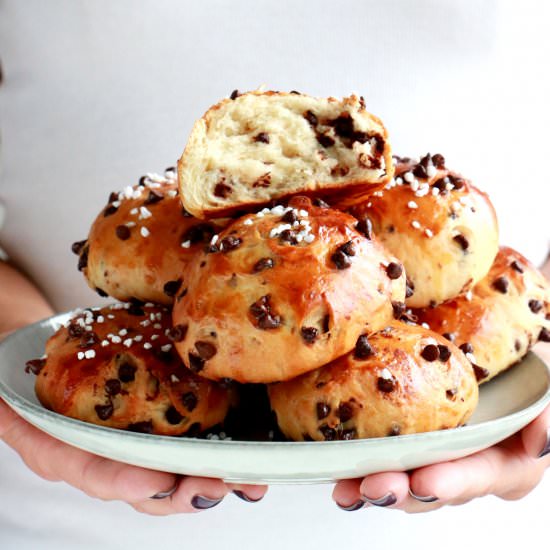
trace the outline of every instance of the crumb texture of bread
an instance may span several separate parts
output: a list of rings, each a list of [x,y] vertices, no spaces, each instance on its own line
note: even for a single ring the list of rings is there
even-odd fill
[[[360,188],[363,192],[378,188],[390,180],[393,172],[390,147],[386,130],[380,120],[366,111],[363,100],[353,95],[342,100],[314,98],[303,94],[271,92],[250,92],[231,99],[227,99],[212,107],[194,125],[187,145],[178,165],[178,176],[182,200],[186,209],[197,218],[212,217],[248,206],[265,204],[274,199],[297,194]]]

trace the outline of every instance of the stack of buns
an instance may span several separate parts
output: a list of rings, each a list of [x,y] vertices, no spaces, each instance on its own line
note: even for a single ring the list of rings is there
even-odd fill
[[[72,246],[90,288],[120,301],[107,307],[81,310],[47,342],[45,357],[29,361],[26,368],[36,376],[36,392],[43,405],[59,413],[104,426],[167,435],[242,437],[246,417],[266,418],[266,432],[291,440],[327,441],[390,436],[458,427],[468,422],[478,402],[478,386],[519,361],[538,340],[550,341],[550,287],[543,275],[516,251],[499,246],[497,219],[489,198],[461,174],[448,168],[442,154],[426,155],[420,159],[392,157],[387,133],[381,121],[366,111],[363,98],[321,99],[297,92],[235,92],[208,111],[194,126],[178,167],[142,177],[138,184],[112,194],[93,224],[87,239]]]

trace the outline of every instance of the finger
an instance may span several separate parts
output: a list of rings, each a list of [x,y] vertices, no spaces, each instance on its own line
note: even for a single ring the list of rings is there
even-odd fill
[[[386,507],[399,508],[405,504],[409,497],[409,478],[407,473],[403,472],[383,472],[366,476],[362,481],[360,487],[360,491],[364,499],[370,504],[375,506]]]
[[[470,456],[450,462],[437,464],[418,469],[411,474],[411,490],[415,495],[437,497],[440,505],[447,504],[462,504],[475,498],[491,494],[504,498],[518,498],[528,492],[540,481],[544,468],[536,465],[536,461],[525,453],[519,433],[500,444]]]
[[[146,499],[160,492],[169,490],[175,484],[175,476],[169,473],[159,472],[112,461],[73,447],[53,438],[29,424],[10,410],[0,401],[0,437],[11,447],[16,450],[30,469],[40,476],[51,481],[64,481],[83,491],[90,496],[106,500],[115,500],[136,501]]]
[[[176,491],[170,496],[165,499],[148,499],[133,503],[131,504],[137,511],[153,515],[166,515],[182,513],[194,513],[210,509],[220,504],[225,496],[229,491],[229,487],[222,481],[218,479],[191,477],[185,477],[181,481]]]
[[[347,479],[337,482],[333,490],[332,497],[340,509],[347,511],[355,511],[363,508],[366,504],[360,492],[361,479]]]
[[[244,501],[250,503],[254,503],[258,502],[263,499],[268,489],[268,487],[264,485],[257,485],[235,484],[228,484],[229,489],[239,498]]]
[[[537,458],[544,459],[546,466],[550,465],[550,406],[548,406],[538,417],[522,430],[522,440],[526,453],[533,458]]]

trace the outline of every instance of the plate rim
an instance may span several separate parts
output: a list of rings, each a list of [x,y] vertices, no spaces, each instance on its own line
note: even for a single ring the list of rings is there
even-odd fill
[[[338,446],[376,446],[383,442],[415,441],[436,439],[443,433],[447,434],[451,431],[467,435],[471,432],[481,431],[499,423],[512,422],[524,416],[529,416],[533,410],[550,403],[550,365],[534,351],[529,351],[521,360],[533,354],[546,368],[546,389],[538,399],[526,407],[507,415],[474,424],[443,430],[391,436],[338,441],[264,441],[203,439],[188,437],[138,433],[89,423],[60,414],[33,403],[17,393],[0,378],[0,395],[11,408],[20,409],[35,416],[44,416],[51,421],[60,422],[67,427],[90,433],[101,434],[110,437],[122,436],[137,441],[149,441],[164,445],[213,445],[240,446],[272,450],[278,448],[293,452],[303,448],[314,446],[318,448]],[[77,308],[70,311],[59,313],[16,330],[6,336],[0,343],[0,353],[16,338],[22,338],[27,333],[46,326],[50,329],[53,323],[63,323],[65,319],[86,308]],[[37,425],[37,429],[47,431]]]

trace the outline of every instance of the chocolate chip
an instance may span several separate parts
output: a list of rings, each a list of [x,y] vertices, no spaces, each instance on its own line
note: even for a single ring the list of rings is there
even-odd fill
[[[365,359],[371,356],[373,352],[372,348],[369,343],[366,335],[360,335],[357,340],[355,347],[354,354],[355,359]]]
[[[135,423],[132,423],[127,426],[127,430],[134,432],[140,433],[151,434],[153,433],[153,425],[151,420],[147,421],[143,421]]]
[[[220,245],[220,250],[227,253],[238,248],[242,243],[242,239],[239,238],[232,235],[229,235],[221,240]]]
[[[95,409],[96,413],[100,420],[106,421],[107,420],[111,417],[114,411],[114,407],[112,402],[108,402],[107,404],[103,405],[95,405]]]
[[[266,330],[278,328],[281,324],[281,317],[273,313],[271,309],[270,295],[265,295],[251,305],[249,309],[252,316],[255,318],[258,328]]]
[[[445,160],[444,156],[438,153],[433,155],[432,160],[434,166],[438,169],[445,169]]]
[[[212,225],[207,223],[200,223],[189,228],[184,232],[181,238],[181,242],[184,243],[188,241],[192,244],[195,244],[201,242],[209,242],[215,233],[215,231]]]
[[[287,242],[292,245],[294,245],[298,244],[297,236],[296,231],[290,229],[286,229],[280,233],[279,237],[282,243],[283,242]]]
[[[549,341],[550,343],[550,332],[547,328],[543,327],[540,332],[538,338],[539,341],[548,343]]]
[[[524,268],[518,261],[514,260],[510,265],[511,268],[520,273],[524,273]]]
[[[353,405],[349,401],[340,403],[336,413],[342,423],[345,423],[353,417],[354,413]]]
[[[464,353],[466,354],[475,352],[473,347],[469,342],[465,342],[459,346],[459,349]]]
[[[74,254],[79,255],[86,244],[87,243],[87,239],[83,239],[85,240],[75,242],[71,245],[71,249]]]
[[[451,400],[455,400],[458,390],[455,388],[451,388],[453,389],[446,390],[446,395],[447,399]]]
[[[318,119],[317,117],[312,111],[308,110],[303,114],[304,118],[308,121],[311,126],[317,126],[318,124]]]
[[[354,428],[349,428],[351,429],[343,430],[340,437],[341,440],[352,440],[356,438],[357,434],[356,429]]]
[[[114,396],[120,393],[122,388],[121,389],[121,384],[120,380],[113,378],[114,379],[110,379],[106,380],[105,385],[105,389],[106,393],[110,396]]]
[[[118,200],[118,193],[114,192],[109,193],[108,204],[110,204]]]
[[[447,333],[443,333],[442,336],[451,342],[454,342],[456,335],[453,333],[445,332]]]
[[[344,113],[337,117],[328,123],[333,126],[335,134],[343,138],[352,138],[354,131],[354,125],[353,120],[349,114],[350,113]]]
[[[451,352],[449,348],[447,346],[443,345],[438,345],[439,355],[439,360],[443,362],[444,362],[448,361],[451,356]]]
[[[102,297],[108,297],[108,295],[105,291],[98,287],[96,287],[95,290],[98,295]]]
[[[71,320],[71,321],[68,327],[68,333],[70,338],[76,338],[81,336],[85,331],[85,329],[81,326],[76,323],[75,320]]]
[[[177,293],[179,290],[181,286],[183,281],[181,277],[179,279],[166,282],[163,287],[163,293],[169,297],[174,297]]]
[[[149,193],[148,197],[144,200],[144,205],[152,205],[157,203],[164,199],[164,195],[161,194],[154,190],[150,190]]]
[[[327,425],[326,424],[319,427],[319,431],[321,432],[323,436],[326,441],[333,441],[337,439],[337,433],[335,429],[331,428]]]
[[[288,211],[282,216],[281,221],[286,222],[284,223],[292,224],[298,221],[298,215],[297,215],[295,210],[293,209]]]
[[[339,270],[342,270],[351,267],[352,263],[348,255],[343,252],[339,247],[331,256],[332,261]]]
[[[240,94],[238,90],[236,88],[230,95],[230,99],[233,100],[234,100],[240,96]]]
[[[260,132],[254,137],[254,141],[268,144],[270,141],[269,134],[265,132]]]
[[[501,276],[494,280],[492,284],[492,287],[499,292],[504,294],[507,293],[509,285],[509,281],[508,280],[505,276]]]
[[[403,269],[402,265],[399,264],[394,262],[390,262],[386,268],[386,272],[389,278],[392,280],[398,279],[402,274],[403,273]]]
[[[342,252],[348,256],[355,256],[356,254],[356,249],[355,245],[352,240],[350,240],[345,243],[338,248],[342,251]]]
[[[372,224],[371,220],[367,217],[366,217],[361,220],[359,220],[355,227],[355,228],[359,233],[363,234],[366,238],[370,240],[372,237]]]
[[[541,300],[531,299],[528,304],[531,311],[536,314],[540,312],[543,308],[544,304]]]
[[[407,298],[411,297],[414,293],[415,286],[413,281],[407,277],[406,282],[406,298]]]
[[[118,377],[121,382],[126,383],[131,382],[135,380],[135,373],[137,369],[135,366],[127,362],[123,362],[118,369]]]
[[[262,271],[266,269],[270,269],[274,267],[274,262],[272,258],[267,257],[259,260],[255,263],[253,268],[253,272],[257,273]]]
[[[318,335],[318,329],[314,327],[302,327],[301,330],[301,335],[305,342],[309,344],[310,344],[314,343]]]
[[[522,346],[520,341],[516,339],[514,343],[514,348],[516,352],[518,352],[520,351]]]
[[[266,188],[270,186],[271,182],[271,174],[270,172],[266,172],[266,173],[259,177],[253,184],[253,188],[262,187],[262,188]]]
[[[176,425],[180,423],[183,419],[183,417],[177,410],[174,406],[170,406],[166,411],[165,413],[165,417],[168,422],[173,425]]]
[[[215,356],[217,352],[217,347],[212,344],[208,342],[202,341],[195,342],[195,347],[200,357],[206,361],[210,359]]]
[[[226,184],[221,181],[221,182],[217,183],[214,189],[214,195],[221,198],[226,198],[233,192],[233,188],[230,186]]]
[[[389,393],[395,390],[396,382],[395,378],[392,375],[390,378],[386,377],[378,377],[377,382],[377,389],[385,393]]]
[[[316,411],[318,420],[321,420],[325,418],[330,414],[331,408],[327,403],[323,402],[318,402],[316,405]]]
[[[83,250],[79,257],[78,265],[77,266],[79,271],[81,271],[87,267],[88,263],[89,246],[87,245],[86,245]]]
[[[41,358],[39,359],[33,359],[26,362],[26,365],[25,372],[35,374],[33,375],[38,375],[45,365],[46,363],[46,359]]]
[[[388,436],[396,436],[400,435],[401,431],[401,427],[396,423],[394,421],[391,426],[389,431],[388,432]]]
[[[129,239],[131,234],[130,229],[128,226],[124,225],[118,225],[115,230],[116,235],[119,239],[124,241]]]
[[[188,355],[189,361],[189,367],[191,371],[197,373],[203,370],[204,366],[205,360],[195,354],[190,352]]]
[[[118,208],[118,207],[115,206],[111,204],[104,209],[103,216],[106,217],[110,216],[117,212]]]
[[[439,349],[437,345],[430,344],[426,346],[425,346],[421,353],[422,358],[423,358],[427,361],[432,362],[438,359],[440,355],[440,353]]]
[[[80,339],[79,346],[80,348],[85,349],[91,347],[97,343],[98,343],[99,339],[97,335],[92,331],[85,331],[82,335]]]
[[[406,306],[404,302],[392,301],[392,303],[393,315],[395,319],[400,319],[402,316],[406,311]]]
[[[319,133],[317,133],[316,136],[317,140],[323,147],[327,148],[332,146],[335,144],[335,140],[331,137],[325,134]]]
[[[454,189],[459,190],[463,188],[466,182],[465,181],[462,177],[460,177],[454,176],[450,174],[447,176],[451,184],[454,188]]]
[[[144,175],[139,178],[138,185],[142,187],[146,186],[147,182],[149,181],[149,177],[146,175]]]
[[[469,247],[469,243],[465,236],[461,234],[457,234],[457,235],[453,237],[453,241],[454,241],[460,246],[463,251],[466,251]]]
[[[167,336],[171,341],[175,342],[179,342],[183,341],[187,333],[188,325],[178,324],[170,328]]]
[[[490,373],[487,369],[473,363],[472,362],[472,366],[476,379],[478,382],[488,377]]]
[[[427,178],[428,176],[426,168],[421,164],[417,164],[413,169],[412,171],[414,175],[418,178]]]
[[[184,407],[190,412],[192,412],[196,407],[198,403],[198,399],[194,392],[187,392],[181,396],[181,401]]]

